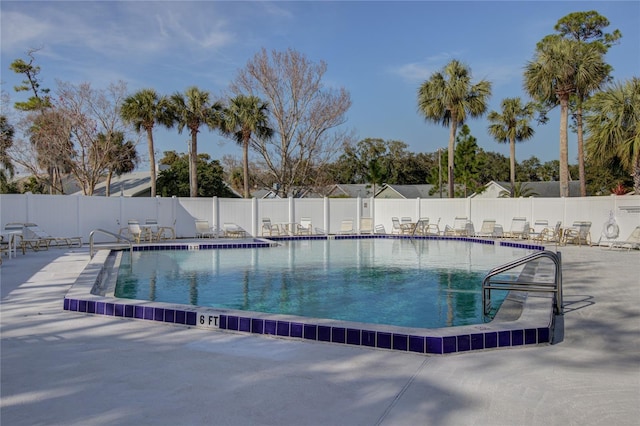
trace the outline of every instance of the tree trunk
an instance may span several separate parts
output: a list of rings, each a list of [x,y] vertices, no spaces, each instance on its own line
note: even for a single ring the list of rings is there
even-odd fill
[[[452,113],[451,120],[448,153],[448,178],[449,198],[454,198],[455,195],[454,190],[454,159],[455,141],[455,137],[457,129],[457,117]]]
[[[559,137],[560,141],[559,163],[560,171],[559,169],[560,183],[560,197],[569,197],[569,182],[568,178],[569,174],[568,165],[568,95],[562,95],[560,98],[560,133]]]
[[[576,112],[577,128],[578,156],[579,173],[580,189],[580,194],[582,197],[586,197],[586,177],[584,155],[583,123],[583,119],[582,114],[583,111],[581,105],[579,105]]]
[[[156,169],[154,147],[153,134],[151,128],[147,128],[147,139],[149,152],[150,172],[151,193],[151,197],[156,197]]]
[[[636,155],[636,159],[635,164],[633,176],[634,185],[634,189],[635,195],[640,195],[640,155]]]
[[[243,180],[244,198],[250,198],[249,191],[249,183],[248,160],[248,153],[249,139],[243,140]]]
[[[110,186],[113,172],[110,169],[107,175],[105,191],[105,195],[106,197],[110,197],[111,193],[110,190]]]
[[[191,137],[189,157],[189,161],[190,167],[189,166],[190,176],[190,197],[198,197],[197,188],[198,190],[197,181],[197,130],[191,130]]]
[[[515,137],[511,136],[510,139],[510,186],[511,184],[510,196],[514,198],[515,188]]]

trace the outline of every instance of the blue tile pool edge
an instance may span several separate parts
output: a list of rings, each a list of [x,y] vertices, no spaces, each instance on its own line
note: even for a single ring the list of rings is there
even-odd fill
[[[94,256],[64,297],[63,309],[68,311],[96,315],[102,315],[151,321],[219,331],[241,332],[296,339],[335,343],[430,355],[444,355],[476,351],[552,344],[555,321],[551,298],[525,297],[523,311],[516,321],[493,321],[489,323],[445,328],[425,329],[369,324],[242,311],[181,305],[96,295],[91,293],[94,285],[102,280],[109,251],[101,250]],[[185,250],[206,249],[194,246],[201,244],[209,248],[227,248],[246,247],[251,244],[273,244],[268,240],[255,239],[251,242],[226,243],[222,246],[205,243],[174,244]],[[536,249],[538,247],[524,244],[520,248]],[[511,246],[518,243],[507,242]],[[165,244],[161,247],[172,246]]]

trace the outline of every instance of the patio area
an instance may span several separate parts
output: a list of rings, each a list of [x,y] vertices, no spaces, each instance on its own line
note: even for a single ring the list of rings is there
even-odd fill
[[[535,425],[598,424],[635,425],[640,415],[640,253],[583,246],[562,246],[564,290],[564,339],[559,345],[486,351],[435,357],[375,349],[206,330],[63,311],[62,298],[90,259],[87,248],[57,248],[18,256],[4,262],[0,268],[1,395],[0,418],[5,425],[55,424],[76,425],[138,424],[319,425],[411,425],[420,424]]]

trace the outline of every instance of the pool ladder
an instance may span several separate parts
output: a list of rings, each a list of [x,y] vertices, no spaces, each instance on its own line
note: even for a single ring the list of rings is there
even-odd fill
[[[532,292],[551,293],[555,293],[554,313],[562,316],[563,310],[562,275],[561,268],[561,255],[559,252],[545,251],[539,251],[495,268],[490,271],[485,277],[482,284],[483,306],[484,314],[488,316],[491,306],[491,290],[508,290]],[[555,266],[554,283],[547,282],[523,281],[520,280],[516,281],[502,280],[496,277],[498,275],[520,266],[527,264],[541,258],[548,258],[552,260]]]
[[[93,257],[94,253],[94,243],[93,238],[95,233],[98,232],[111,236],[115,237],[118,244],[122,240],[126,241],[128,246],[131,254],[133,251],[133,241],[128,238],[103,229],[95,229],[90,232],[89,239],[90,253],[90,257]]]

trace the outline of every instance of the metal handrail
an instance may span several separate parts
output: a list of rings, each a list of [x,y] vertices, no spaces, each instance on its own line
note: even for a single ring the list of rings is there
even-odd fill
[[[90,257],[93,257],[94,253],[93,252],[93,237],[96,232],[98,232],[115,237],[119,243],[121,239],[128,242],[130,253],[134,252],[133,251],[133,241],[128,238],[118,234],[102,229],[95,229],[90,232],[89,239],[90,253]]]
[[[495,268],[490,271],[485,277],[482,284],[483,298],[483,308],[485,315],[488,313],[487,308],[490,303],[490,293],[492,289],[507,290],[518,290],[534,292],[548,292],[555,293],[556,297],[554,310],[557,315],[562,315],[563,309],[562,275],[561,270],[561,254],[550,251],[539,251]],[[514,268],[543,257],[549,258],[554,262],[555,268],[554,283],[542,282],[531,282],[519,281],[515,282],[500,280],[492,280],[492,277],[505,272]]]

